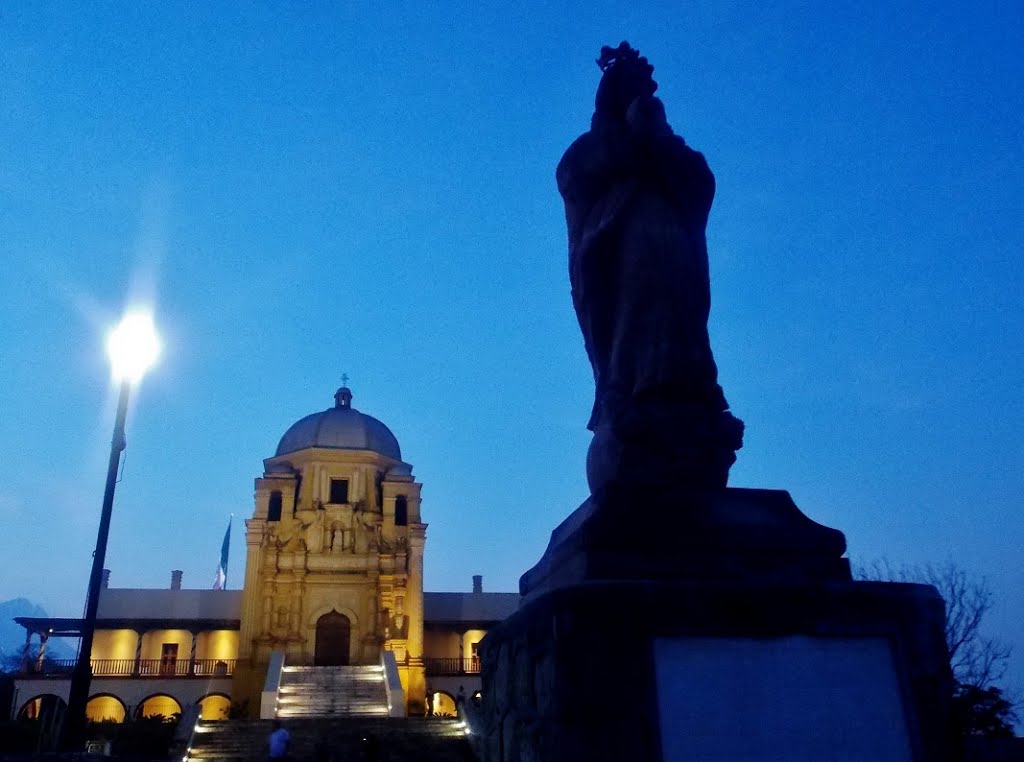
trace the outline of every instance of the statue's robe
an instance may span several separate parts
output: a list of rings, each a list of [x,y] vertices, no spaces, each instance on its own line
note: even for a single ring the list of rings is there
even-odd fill
[[[588,426],[592,431],[603,425],[620,427],[625,419],[674,404],[700,407],[712,414],[727,410],[706,330],[711,301],[705,228],[715,191],[714,177],[701,153],[692,150],[664,124],[661,131],[638,134],[626,124],[602,125],[596,117],[593,128],[573,142],[558,164],[556,179],[565,204],[569,243],[569,270],[573,301],[595,377],[595,402]]]

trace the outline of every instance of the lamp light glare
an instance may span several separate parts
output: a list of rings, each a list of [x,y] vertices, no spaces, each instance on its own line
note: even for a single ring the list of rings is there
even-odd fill
[[[126,314],[120,323],[109,335],[107,341],[107,351],[111,361],[114,380],[136,383],[157,360],[161,350],[161,344],[156,332],[151,313],[138,311]]]

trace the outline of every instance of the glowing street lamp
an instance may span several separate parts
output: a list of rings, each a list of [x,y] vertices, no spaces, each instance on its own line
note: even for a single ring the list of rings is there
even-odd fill
[[[96,617],[106,552],[113,501],[121,453],[125,447],[124,428],[131,385],[139,382],[144,374],[157,360],[161,348],[151,315],[145,312],[132,312],[125,315],[121,322],[108,336],[107,347],[114,379],[121,384],[113,434],[105,489],[87,596],[86,610],[81,630],[81,644],[69,691],[68,705],[62,731],[61,745],[65,750],[78,751],[84,739],[85,713],[92,673],[90,660],[95,630]]]
[[[106,346],[111,362],[113,376],[117,380],[129,383],[137,383],[149,368],[154,365],[159,356],[161,345],[155,329],[152,317],[148,312],[137,311],[128,313],[117,327],[109,334]]]

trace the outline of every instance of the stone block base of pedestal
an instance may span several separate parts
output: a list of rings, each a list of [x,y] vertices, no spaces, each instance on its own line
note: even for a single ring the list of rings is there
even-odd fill
[[[483,697],[478,716],[478,749],[485,762],[748,760],[873,760],[954,760],[947,728],[948,700],[952,686],[943,634],[943,604],[934,588],[911,584],[847,582],[796,585],[629,580],[588,582],[538,595],[488,635],[481,644]]]

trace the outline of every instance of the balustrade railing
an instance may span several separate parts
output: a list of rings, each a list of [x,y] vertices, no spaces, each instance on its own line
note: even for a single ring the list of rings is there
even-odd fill
[[[185,659],[94,659],[91,664],[94,677],[224,677],[232,675],[236,659],[196,659],[192,661]],[[21,676],[57,676],[70,675],[77,662],[73,659],[56,660],[45,659],[40,666],[34,661],[29,663],[27,670],[23,670]]]
[[[94,659],[91,663],[94,676],[132,676],[134,669],[135,659]]]
[[[227,676],[232,675],[236,659],[195,659],[195,664],[194,673],[198,676]]]
[[[168,660],[156,659],[146,659],[144,660],[139,660],[139,675],[148,677],[155,676],[171,677],[176,676],[182,677],[189,675],[188,661],[179,659]]]
[[[27,669],[22,669],[21,672],[26,675],[55,676],[66,675],[70,675],[74,668],[76,663],[75,659],[63,659],[59,660],[45,659],[41,666],[35,661],[28,662]]]
[[[478,658],[442,657],[424,658],[425,671],[428,676],[437,676],[471,674],[476,674],[480,672],[480,663]]]

